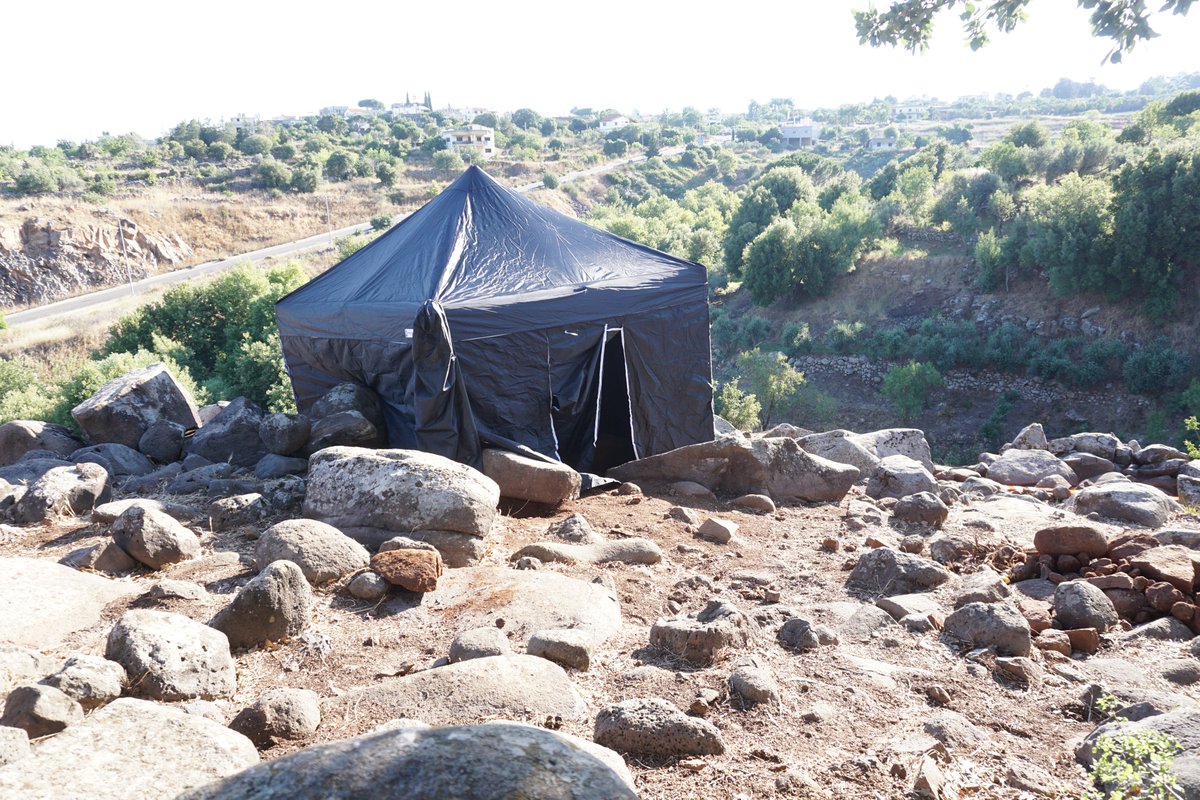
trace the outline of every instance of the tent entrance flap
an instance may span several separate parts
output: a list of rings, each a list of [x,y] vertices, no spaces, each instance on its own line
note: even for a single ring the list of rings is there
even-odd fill
[[[607,329],[599,365],[599,388],[594,433],[595,451],[591,467],[594,472],[602,475],[607,469],[637,458],[633,437],[632,415],[622,329]]]

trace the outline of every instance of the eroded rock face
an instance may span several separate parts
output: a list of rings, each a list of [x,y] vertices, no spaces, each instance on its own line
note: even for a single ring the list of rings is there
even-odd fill
[[[115,442],[136,449],[142,436],[153,423],[160,419],[176,423],[186,429],[200,426],[199,412],[190,394],[171,374],[163,364],[157,363],[125,374],[103,385],[95,394],[72,410],[71,415],[92,443]]]
[[[463,800],[489,800],[493,798],[603,798],[607,800],[637,800],[626,773],[608,765],[621,761],[614,753],[601,754],[598,746],[539,728],[500,721],[485,725],[439,728],[401,727],[330,744],[308,748],[181,796],[178,800],[221,800],[236,797],[282,800],[294,798],[349,797],[459,798]]]
[[[651,627],[649,644],[666,649],[689,663],[705,666],[710,665],[727,649],[746,645],[750,641],[751,629],[747,616],[732,605],[724,601],[712,600],[698,615],[679,617],[658,621]]]
[[[310,460],[310,473],[304,504],[305,515],[325,522],[349,533],[352,529],[371,528],[406,535],[414,531],[437,531],[463,534],[480,538],[487,535],[497,511],[499,488],[494,481],[470,467],[433,454],[409,450],[372,450],[348,447],[333,447],[318,452]]]
[[[229,642],[225,634],[181,615],[145,610],[133,610],[125,613],[110,632],[105,656],[123,666],[130,677],[130,688],[154,699],[167,701],[229,697],[233,695],[236,685],[235,665],[230,654]]]
[[[687,480],[696,482],[709,489],[739,495],[754,493],[766,494],[776,501],[836,501],[844,497],[861,473],[856,467],[831,461],[805,452],[795,439],[785,437],[748,440],[737,436],[726,436],[714,441],[692,445],[610,469],[607,476],[624,481],[656,480],[671,482]]]

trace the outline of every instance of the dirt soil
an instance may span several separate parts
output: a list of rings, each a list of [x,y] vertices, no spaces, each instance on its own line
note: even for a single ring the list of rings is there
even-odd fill
[[[607,704],[635,697],[663,697],[687,710],[703,687],[721,694],[707,717],[721,730],[728,752],[700,759],[629,759],[642,798],[911,797],[916,767],[932,742],[922,731],[923,721],[943,708],[929,693],[949,698],[944,707],[960,713],[980,730],[983,743],[950,749],[941,759],[952,797],[1031,797],[1005,785],[1008,766],[1019,761],[1039,766],[1053,778],[1042,790],[1050,797],[1078,797],[1086,787],[1084,770],[1073,762],[1071,741],[1093,729],[1080,699],[1083,685],[1054,678],[1028,688],[1001,680],[933,632],[917,635],[895,624],[862,643],[847,642],[798,655],[784,650],[773,635],[789,608],[835,627],[845,618],[840,604],[874,600],[846,589],[847,571],[864,549],[908,532],[882,525],[863,528],[847,515],[848,504],[862,495],[858,487],[840,504],[785,507],[768,516],[743,513],[722,502],[687,502],[703,515],[715,512],[741,526],[731,544],[704,542],[667,513],[677,502],[662,486],[647,485],[644,498],[609,493],[585,498],[551,515],[499,517],[485,564],[502,565],[524,544],[546,539],[547,524],[580,511],[605,538],[646,537],[659,543],[665,556],[659,565],[543,566],[585,580],[612,579],[621,603],[623,630],[601,649],[589,672],[570,671],[572,679],[589,703],[590,717],[562,725],[562,730],[590,739],[593,715]],[[238,695],[219,704],[228,720],[270,687],[309,687],[325,698],[435,665],[459,631],[453,620],[424,612],[420,595],[397,592],[375,606],[351,598],[342,582],[317,588],[313,625],[296,640],[238,654]],[[713,596],[729,599],[745,612],[773,620],[746,649],[727,654],[713,667],[695,669],[648,645],[649,627],[677,601],[685,612],[698,612]],[[203,537],[205,554],[199,559],[130,578],[146,591],[163,577],[196,581],[214,593],[209,601],[151,601],[142,594],[131,605],[179,612],[204,622],[254,573],[249,564],[256,538],[269,521],[259,526]],[[106,529],[83,520],[24,530],[6,527],[0,535],[0,554],[57,559],[76,548],[104,540]],[[737,659],[752,654],[770,667],[783,689],[781,705],[743,710],[728,698],[727,679]],[[326,718],[312,740],[274,746],[261,754],[269,760],[306,745],[354,736],[386,720]],[[53,655],[102,651],[107,630],[129,603],[111,604],[101,625],[71,637]],[[956,511],[945,529],[970,539],[979,535]],[[166,498],[204,508],[208,498]],[[1156,655],[1140,655],[1148,676]],[[975,560],[951,568],[970,572],[978,567]],[[768,591],[778,592],[779,602],[767,602]]]

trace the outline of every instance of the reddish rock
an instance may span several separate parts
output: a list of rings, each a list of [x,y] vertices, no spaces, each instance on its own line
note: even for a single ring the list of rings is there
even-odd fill
[[[1191,593],[1195,582],[1195,568],[1193,564],[1190,549],[1177,545],[1167,545],[1147,549],[1130,560],[1130,565],[1146,576],[1161,581],[1166,581],[1184,593]]]
[[[1102,590],[1134,590],[1134,580],[1126,574],[1122,573],[1107,575],[1086,578],[1087,582]]]
[[[1196,610],[1196,606],[1186,601],[1181,601],[1176,603],[1171,607],[1170,612],[1171,616],[1183,622],[1188,623],[1193,620]]]
[[[1163,613],[1168,613],[1175,604],[1184,601],[1183,593],[1169,583],[1162,581],[1151,584],[1145,591],[1146,600],[1151,607]]]
[[[1134,579],[1134,589],[1138,591],[1145,592],[1153,582],[1148,578],[1140,576]]]
[[[1073,555],[1060,555],[1057,560],[1057,571],[1064,574],[1077,573],[1081,566],[1079,559]]]
[[[1093,525],[1077,524],[1050,527],[1037,531],[1034,536],[1034,546],[1039,553],[1054,555],[1073,555],[1079,553],[1084,553],[1090,556],[1103,556],[1109,548],[1108,538],[1103,528]]]
[[[1082,628],[1064,631],[1067,637],[1073,650],[1082,652],[1088,654],[1093,654],[1097,652],[1099,648],[1100,642],[1099,634],[1095,628]]]
[[[1136,533],[1122,536],[1113,541],[1108,551],[1108,557],[1114,561],[1118,561],[1136,556],[1144,551],[1158,546],[1158,541],[1149,535],[1142,533]]]
[[[443,566],[440,554],[437,550],[422,550],[399,549],[377,553],[370,560],[371,569],[383,576],[388,582],[409,591],[418,592],[430,592],[436,589],[438,578],[443,574]]]
[[[1070,657],[1072,650],[1070,640],[1066,633],[1060,630],[1051,628],[1046,630],[1041,631],[1037,637],[1033,640],[1034,645],[1039,649],[1045,651],[1054,651]]]

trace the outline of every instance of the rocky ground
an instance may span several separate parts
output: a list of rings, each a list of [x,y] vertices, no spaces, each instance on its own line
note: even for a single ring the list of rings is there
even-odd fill
[[[0,532],[0,797],[323,797],[389,787],[400,797],[1077,797],[1090,786],[1083,743],[1112,714],[1108,695],[1126,718],[1173,733],[1185,752],[1175,762],[1185,797],[1197,796],[1190,755],[1200,749],[1192,689],[1200,675],[1191,636],[1200,625],[1194,590],[1200,520],[1190,514],[1197,464],[1159,445],[1143,448],[1100,433],[1049,440],[1033,425],[1004,452],[956,470],[933,464],[920,430],[814,434],[788,425],[750,439],[737,434],[620,468],[621,484],[580,499],[574,473],[494,453],[481,473],[425,454],[377,450],[372,401],[350,389],[319,403],[310,419],[266,415],[242,400],[221,409],[195,409],[163,371],[148,368],[103,389],[75,415],[92,446],[39,422],[0,426],[0,475],[9,487],[0,505],[13,523]]]

